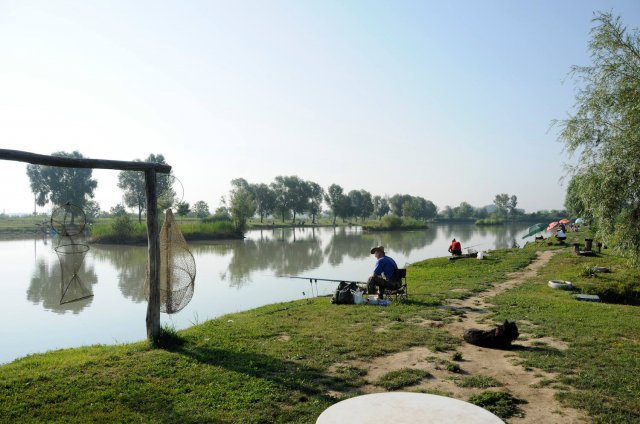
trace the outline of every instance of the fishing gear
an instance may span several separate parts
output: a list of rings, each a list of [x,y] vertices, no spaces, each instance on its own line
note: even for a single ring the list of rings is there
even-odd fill
[[[280,278],[284,278],[301,279],[308,280],[311,282],[323,281],[334,282],[357,283],[355,284],[366,284],[366,282],[358,281],[351,281],[339,279],[330,279],[311,277],[286,276],[277,276]]]
[[[312,277],[285,276],[276,276],[282,278],[286,278],[299,279],[308,280],[310,284],[311,288],[311,296],[314,296],[313,289],[313,284],[316,283],[315,296],[318,297],[319,293],[317,285],[317,281],[337,282],[339,283],[343,282],[348,284],[350,283],[354,283],[357,285],[366,285],[367,283],[359,281],[352,281],[336,279],[331,279]]]

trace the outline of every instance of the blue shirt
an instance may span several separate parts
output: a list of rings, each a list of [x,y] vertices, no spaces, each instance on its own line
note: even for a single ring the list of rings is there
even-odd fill
[[[377,262],[373,274],[378,275],[384,275],[384,278],[388,280],[395,280],[395,273],[397,268],[396,262],[391,258],[387,256],[382,256]]]

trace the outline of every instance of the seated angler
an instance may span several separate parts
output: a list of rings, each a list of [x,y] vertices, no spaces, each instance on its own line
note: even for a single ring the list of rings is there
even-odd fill
[[[385,289],[396,290],[401,287],[401,282],[399,278],[397,278],[397,270],[398,268],[395,261],[390,257],[385,255],[384,248],[383,246],[378,246],[371,249],[371,254],[374,254],[377,261],[372,275],[368,280],[367,286],[368,290],[368,294],[376,294],[376,286],[378,289],[378,299],[383,299]]]
[[[462,255],[461,244],[461,243],[454,238],[451,243],[448,249],[448,252],[455,256],[459,256]]]

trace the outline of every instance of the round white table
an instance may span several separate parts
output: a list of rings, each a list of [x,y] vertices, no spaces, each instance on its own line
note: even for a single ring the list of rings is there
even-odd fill
[[[457,399],[441,396],[428,394],[404,392],[385,392],[358,396],[341,401],[329,407],[318,418],[315,424],[358,424],[391,423],[395,424],[412,423],[466,424],[505,424],[502,420],[488,411],[475,405]]]

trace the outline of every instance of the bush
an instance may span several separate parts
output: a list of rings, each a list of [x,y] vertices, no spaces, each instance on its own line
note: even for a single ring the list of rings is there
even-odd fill
[[[124,238],[128,237],[133,231],[133,224],[130,217],[127,215],[120,215],[115,218],[112,224],[112,228],[116,236]]]

